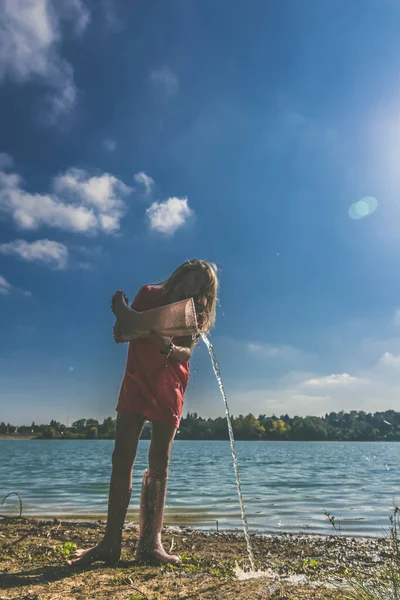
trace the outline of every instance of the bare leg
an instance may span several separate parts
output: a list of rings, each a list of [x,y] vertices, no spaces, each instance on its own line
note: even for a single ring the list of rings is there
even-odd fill
[[[140,511],[140,533],[137,550],[137,559],[143,561],[178,565],[180,561],[179,557],[167,554],[163,548],[161,541],[162,526],[168,476],[168,467],[171,449],[176,429],[164,423],[158,422],[153,422],[152,439],[149,454],[149,470],[144,473],[142,488]]]
[[[166,423],[154,421],[152,424],[152,437],[148,455],[149,471],[150,475],[157,478],[164,478],[168,477],[168,468],[172,446],[176,433],[176,428]]]
[[[121,549],[122,531],[130,498],[132,486],[132,468],[136,455],[138,443],[144,422],[142,415],[123,413],[118,413],[116,427],[116,434],[115,445],[112,457],[112,471],[110,485],[107,523],[104,538],[97,546],[87,550],[75,550],[67,564],[74,565],[85,565],[95,561],[103,561],[109,564],[114,564],[119,561]]]

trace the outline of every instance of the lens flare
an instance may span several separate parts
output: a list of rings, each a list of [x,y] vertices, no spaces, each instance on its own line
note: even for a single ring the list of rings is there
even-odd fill
[[[360,200],[352,204],[349,209],[349,217],[355,220],[359,220],[372,215],[376,211],[378,204],[376,198],[372,197],[365,197]]]

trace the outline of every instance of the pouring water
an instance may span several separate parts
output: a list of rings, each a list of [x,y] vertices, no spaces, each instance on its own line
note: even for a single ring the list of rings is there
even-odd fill
[[[227,421],[235,475],[243,524],[248,554],[252,572],[255,573],[254,555],[252,550],[246,513],[242,493],[238,465],[237,457],[230,413],[226,396],[220,374],[220,370],[218,361],[216,357],[214,349],[210,341],[206,335],[202,332],[201,336],[208,350],[212,364],[212,365],[224,402]]]

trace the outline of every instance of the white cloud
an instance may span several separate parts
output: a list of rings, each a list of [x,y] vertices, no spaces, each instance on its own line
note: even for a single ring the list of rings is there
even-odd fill
[[[108,139],[104,140],[103,144],[106,150],[110,151],[111,152],[115,151],[117,144],[115,140],[110,138],[111,139]]]
[[[163,202],[155,202],[146,210],[146,214],[149,220],[151,229],[155,231],[169,235],[173,234],[181,227],[182,227],[193,213],[192,209],[189,207],[187,198],[182,198],[172,197]]]
[[[179,83],[178,79],[174,73],[167,67],[162,67],[162,68],[153,70],[150,75],[150,80],[157,90],[161,91],[168,97],[172,97],[178,92],[179,88]]]
[[[54,178],[53,185],[54,190],[60,195],[74,200],[78,199],[91,206],[101,213],[104,213],[105,217],[110,217],[118,214],[123,207],[123,203],[121,197],[127,196],[131,191],[131,189],[111,174],[104,173],[100,176],[90,176],[83,170],[75,168],[70,168],[65,173]]]
[[[101,0],[101,4],[100,7],[103,13],[106,25],[111,31],[116,32],[120,31],[124,28],[124,23],[122,19],[118,14],[116,8],[115,0]]]
[[[372,346],[374,359],[370,351],[358,361],[344,359],[348,369],[327,371],[327,364],[339,362],[336,356],[327,358],[326,353],[314,354],[283,344],[272,344],[218,337],[213,341],[223,369],[224,384],[232,414],[251,412],[256,415],[261,414],[317,415],[321,416],[332,411],[362,410],[372,412],[397,408],[400,395],[400,344],[398,338],[386,340],[386,351],[382,340]],[[205,402],[201,393],[201,407],[196,398],[200,393],[194,387],[191,391],[190,409],[206,417],[221,415],[221,400],[215,387],[215,383],[210,375]],[[353,339],[352,353],[357,353],[366,341],[361,338],[357,345]],[[204,350],[204,362],[208,358]]]
[[[30,243],[24,240],[18,240],[0,245],[0,253],[17,256],[26,261],[33,262],[41,262],[58,269],[62,269],[66,267],[68,259],[68,249],[64,244],[46,239],[42,239]]]
[[[303,415],[311,414],[321,416],[327,412],[336,411],[363,410],[371,412],[396,408],[400,394],[400,357],[387,352],[369,370],[362,370],[353,374],[344,373],[310,377],[309,373],[288,373],[279,379],[266,383],[263,389],[251,389],[234,394],[230,401],[232,411],[236,414],[243,411],[243,405],[249,406],[254,414],[276,412],[280,414]]]
[[[51,113],[48,117],[53,120],[68,112],[74,105],[76,100],[76,89],[71,65],[60,57],[58,49],[62,40],[61,29],[62,18],[70,20],[76,32],[80,34],[85,30],[90,20],[90,15],[82,0],[64,0],[60,3],[53,0],[3,0],[0,6],[0,81],[9,78],[19,83],[24,83],[28,81],[39,81],[44,83],[54,90],[51,99]]]
[[[387,351],[382,355],[377,364],[378,369],[379,368],[381,367],[386,368],[388,367],[392,369],[394,368],[396,369],[400,368],[400,355],[395,355],[390,352]]]
[[[393,313],[371,321],[358,319],[346,322],[334,331],[327,327],[318,331],[315,337],[307,335],[307,344],[316,354],[281,343],[275,344],[218,336],[213,341],[223,372],[223,380],[232,414],[251,412],[257,414],[323,415],[332,411],[363,410],[369,412],[381,411],[398,407],[400,395],[400,337],[393,327]],[[206,395],[197,387],[189,388],[189,410],[198,412],[202,416],[221,416],[221,397],[210,372]],[[196,351],[204,354],[201,361],[208,365],[208,357],[205,349],[200,348]],[[204,367],[202,374],[202,382],[208,376]],[[386,333],[387,337],[374,337]]]
[[[5,153],[0,153],[0,169],[7,169],[12,167],[13,165],[13,159],[9,154]]]
[[[154,186],[154,181],[151,177],[147,175],[142,171],[135,174],[134,179],[136,183],[143,185],[145,189],[145,193],[148,195],[151,191],[153,186]]]
[[[91,16],[83,0],[64,0],[61,4],[58,5],[62,11],[61,16],[72,21],[75,31],[80,36],[86,29],[91,20]]]
[[[5,295],[9,293],[11,291],[12,287],[10,283],[8,282],[7,281],[4,276],[0,275],[0,295]]]
[[[231,413],[235,415],[251,412],[255,414],[280,415],[284,414],[304,416],[308,415],[323,416],[325,413],[355,410],[376,411],[389,409],[397,406],[400,389],[400,380],[394,385],[389,385],[385,382],[372,382],[370,386],[355,382],[351,388],[342,385],[336,386],[305,387],[301,384],[289,384],[289,376],[272,381],[261,388],[251,388],[231,393],[228,397]],[[194,408],[203,416],[208,416],[208,414],[221,415],[221,409],[218,405],[219,399],[211,393],[202,412],[199,406]]]
[[[52,185],[53,191],[47,194],[33,193],[26,192],[22,187],[22,181],[19,174],[0,172],[0,211],[11,216],[19,228],[27,230],[34,230],[43,225],[49,226],[73,232],[88,233],[115,233],[119,228],[121,219],[125,211],[124,198],[133,191],[121,181],[109,173],[93,176],[80,169],[70,168],[65,173],[54,178]]]
[[[0,275],[0,296],[4,296],[9,294],[11,292],[18,292],[25,296],[30,297],[33,295],[30,291],[26,291],[16,287],[12,285],[8,282],[4,276]]]
[[[77,92],[73,78],[73,73],[71,65],[66,64],[64,69],[63,78],[63,84],[50,99],[50,103],[51,111],[49,115],[49,122],[54,123],[61,117],[70,111],[74,107],[76,100]]]
[[[249,342],[247,345],[247,348],[251,354],[266,358],[287,359],[295,359],[296,357],[303,356],[307,353],[294,347],[289,345],[275,345],[260,343]]]
[[[317,387],[344,386],[348,386],[355,383],[360,383],[362,382],[367,383],[368,381],[355,377],[351,376],[346,373],[341,373],[339,374],[333,374],[326,376],[308,379],[302,385],[306,386]]]

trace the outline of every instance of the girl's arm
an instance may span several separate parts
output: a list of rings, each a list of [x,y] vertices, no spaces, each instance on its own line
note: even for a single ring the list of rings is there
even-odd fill
[[[177,338],[177,345],[174,344],[174,348],[170,356],[171,359],[177,362],[184,362],[190,360],[194,347],[196,344],[196,339],[192,340],[192,336],[186,336],[184,337]]]
[[[158,348],[164,353],[169,354],[169,358],[177,362],[185,362],[190,360],[196,341],[192,339],[192,336],[181,337],[177,338],[177,344],[173,344],[172,352],[170,348],[171,340],[160,335],[156,332],[152,332],[149,337]]]

